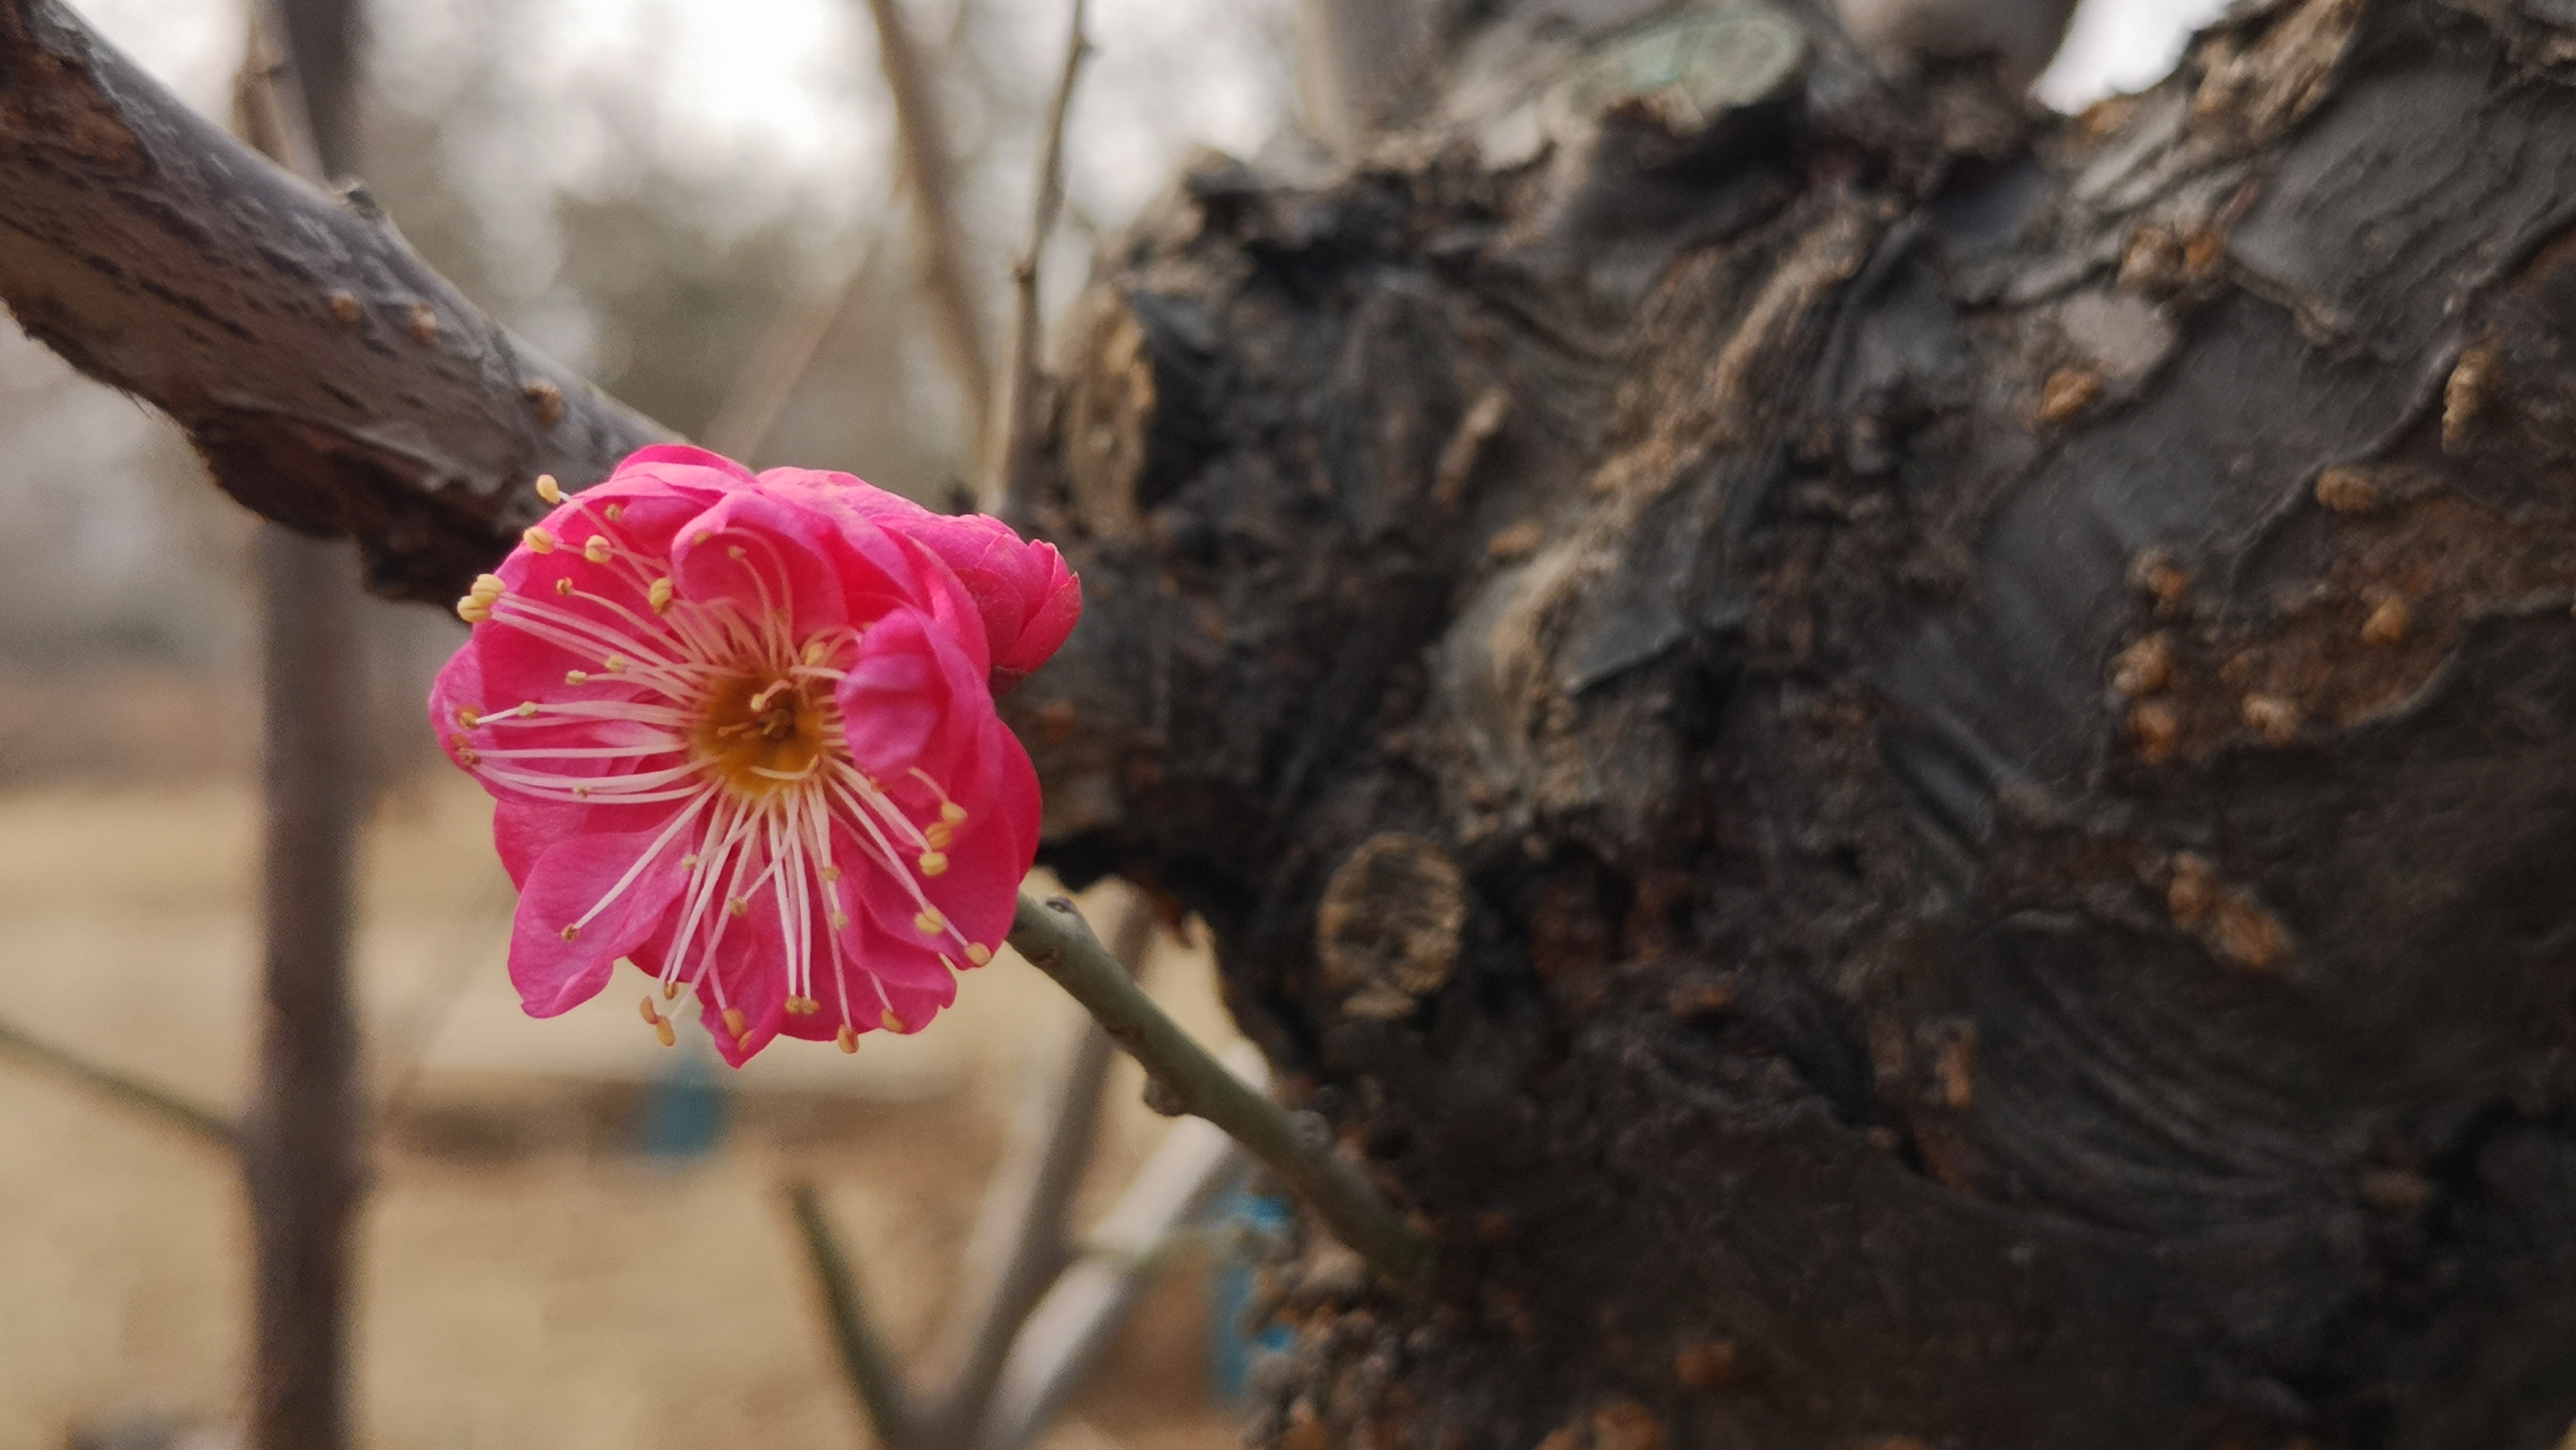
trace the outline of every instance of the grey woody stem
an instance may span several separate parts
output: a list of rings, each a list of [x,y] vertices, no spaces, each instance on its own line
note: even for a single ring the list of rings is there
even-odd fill
[[[899,1450],[921,1444],[921,1422],[909,1388],[869,1316],[853,1264],[812,1185],[798,1180],[786,1186],[790,1207],[807,1254],[845,1376],[857,1392],[880,1441]]]
[[[1122,1049],[1135,1058],[1178,1110],[1205,1119],[1226,1132],[1315,1212],[1335,1236],[1389,1279],[1416,1282],[1428,1276],[1433,1248],[1367,1180],[1325,1146],[1308,1142],[1287,1111],[1233,1074],[1157,1006],[1097,940],[1070,901],[1058,898],[1043,902],[1021,895],[1009,944],[1071,994]]]

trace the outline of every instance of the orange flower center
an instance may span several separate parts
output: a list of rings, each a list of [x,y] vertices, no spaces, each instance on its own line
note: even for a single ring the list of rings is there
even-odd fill
[[[828,750],[829,738],[824,703],[809,686],[785,679],[755,674],[724,677],[712,684],[701,702],[689,737],[693,754],[712,769],[712,773],[739,796],[757,799],[775,795],[811,778]]]

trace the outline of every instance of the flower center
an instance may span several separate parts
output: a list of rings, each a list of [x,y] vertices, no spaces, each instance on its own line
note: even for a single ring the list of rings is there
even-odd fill
[[[689,738],[694,756],[739,797],[766,798],[811,778],[830,746],[824,703],[808,685],[764,674],[722,676],[711,684],[701,702]]]

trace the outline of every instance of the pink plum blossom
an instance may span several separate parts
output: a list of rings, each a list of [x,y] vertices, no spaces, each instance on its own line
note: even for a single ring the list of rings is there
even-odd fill
[[[917,1030],[954,999],[956,969],[985,963],[1006,932],[1036,844],[1039,798],[1028,756],[996,716],[993,697],[1054,653],[1080,613],[1079,587],[1052,546],[1024,542],[993,518],[938,515],[843,474],[779,468],[759,475],[697,448],[642,449],[599,485],[569,499],[541,479],[553,512],[458,604],[473,634],[433,685],[429,713],[449,754],[495,797],[495,845],[520,894],[507,961],[527,1012],[552,1017],[598,994],[622,956],[658,978],[662,1003],[689,988],[720,1053],[737,1066],[781,1033],[855,1048],[860,1033]],[[649,993],[640,1012],[667,1045],[674,1030]]]

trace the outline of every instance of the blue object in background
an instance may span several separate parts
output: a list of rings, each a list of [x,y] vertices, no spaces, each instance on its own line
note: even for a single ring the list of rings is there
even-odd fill
[[[635,1147],[641,1154],[672,1166],[709,1154],[722,1142],[728,1116],[728,1091],[712,1063],[710,1050],[703,1041],[693,1041],[686,1049],[665,1055],[664,1066],[646,1088],[636,1108]]]
[[[1246,1323],[1252,1301],[1256,1265],[1277,1245],[1286,1242],[1294,1208],[1285,1198],[1255,1193],[1239,1184],[1218,1202],[1207,1223],[1219,1252],[1208,1279],[1211,1328],[1210,1386],[1212,1395],[1222,1403],[1237,1404],[1245,1397],[1254,1365],[1268,1356],[1284,1354],[1293,1346],[1288,1327],[1272,1321],[1255,1327]]]

